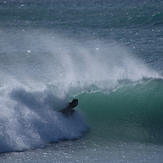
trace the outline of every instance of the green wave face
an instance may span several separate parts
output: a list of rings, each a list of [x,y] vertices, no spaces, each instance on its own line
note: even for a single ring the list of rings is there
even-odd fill
[[[87,116],[90,122],[92,128],[91,134],[96,137],[105,138],[106,140],[113,139],[117,140],[118,139],[124,139],[132,141],[139,141],[156,142],[163,143],[163,118],[162,120],[163,114],[163,96],[162,98],[163,90],[163,84],[162,80],[154,80],[150,81],[147,81],[133,85],[130,85],[121,87],[114,92],[107,94],[101,92],[93,93],[85,93],[78,96],[80,100],[80,108]]]

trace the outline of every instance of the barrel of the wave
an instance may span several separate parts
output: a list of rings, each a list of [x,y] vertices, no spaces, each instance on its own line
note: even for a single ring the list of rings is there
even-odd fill
[[[163,110],[162,112],[163,102],[162,98],[163,90],[163,81],[160,77],[160,79],[144,79],[138,82],[134,82],[126,84],[126,83],[122,86],[115,90],[108,93],[104,91],[91,93],[85,93],[78,96],[81,100],[80,106],[82,110],[87,116],[90,122],[91,126],[91,130],[92,136],[96,137],[100,136],[108,140],[116,139],[130,141],[137,141],[154,142],[163,143]]]

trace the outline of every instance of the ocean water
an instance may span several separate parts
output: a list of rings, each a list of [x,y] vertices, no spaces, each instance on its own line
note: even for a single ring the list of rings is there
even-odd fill
[[[72,0],[68,1],[64,0],[33,0],[15,0],[7,1],[0,1],[0,113],[0,163],[29,163],[33,162],[37,163],[82,162],[90,163],[95,162],[108,163],[124,163],[128,162],[137,163],[161,163],[163,158],[163,48],[163,1],[159,0],[142,0],[144,1],[96,0],[87,1]],[[66,106],[73,98],[77,98],[79,103],[74,114],[70,117],[65,117],[58,111]]]

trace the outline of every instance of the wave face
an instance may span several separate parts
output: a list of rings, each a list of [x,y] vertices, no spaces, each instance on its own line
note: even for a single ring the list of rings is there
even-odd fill
[[[98,92],[90,94],[86,93],[79,96],[82,102],[81,107],[85,109],[82,110],[87,114],[93,125],[94,131],[92,136],[96,138],[105,139],[108,141],[117,140],[133,141],[144,142],[149,142],[161,144],[163,143],[163,118],[162,120],[163,112],[162,108],[163,104],[162,98],[163,90],[163,81],[159,79],[157,80],[142,80],[141,82],[124,85],[116,90],[106,95],[104,92]]]
[[[126,138],[130,137],[150,139],[155,140],[162,133],[160,113],[162,104],[161,98],[162,90],[162,83],[161,76],[150,68],[138,58],[137,58],[128,50],[121,45],[96,39],[96,41],[90,40],[78,40],[67,38],[64,36],[60,37],[52,33],[48,34],[46,31],[32,30],[13,32],[9,30],[8,33],[2,32],[0,34],[5,41],[0,45],[1,49],[0,62],[0,73],[1,77],[0,82],[0,122],[1,126],[0,131],[0,152],[13,151],[19,151],[43,146],[50,142],[55,142],[64,139],[76,139],[82,136],[89,128],[80,112],[78,111],[70,118],[63,117],[58,111],[66,106],[69,98],[79,97],[79,109],[85,112],[96,131],[103,136],[105,131],[109,137],[121,134]],[[14,40],[19,37],[18,41]]]

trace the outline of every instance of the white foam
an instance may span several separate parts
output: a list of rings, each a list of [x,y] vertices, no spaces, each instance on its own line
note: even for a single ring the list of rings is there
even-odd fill
[[[56,111],[60,106],[60,110],[65,104],[64,99],[59,99],[53,95],[47,93],[47,90],[40,92],[31,91],[27,91],[23,89],[14,89],[6,94],[6,98],[1,97],[0,101],[1,101],[0,108],[1,112],[0,117],[1,128],[0,139],[0,152],[13,151],[18,150],[22,151],[22,150],[34,148],[43,146],[52,141],[58,141],[61,139],[72,139],[79,138],[83,132],[87,131],[88,127],[81,115],[76,111],[74,115],[70,117],[65,117],[60,113]],[[58,102],[54,104],[51,98]]]

